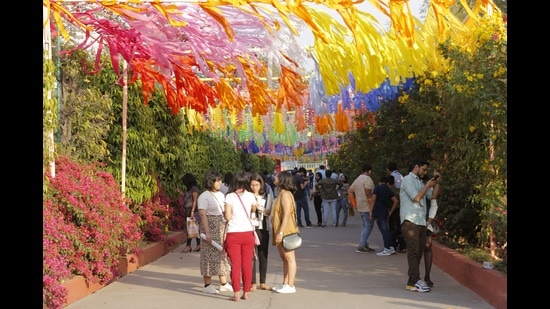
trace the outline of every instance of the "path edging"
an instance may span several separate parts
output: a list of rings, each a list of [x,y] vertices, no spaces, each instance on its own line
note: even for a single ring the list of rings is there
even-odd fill
[[[507,309],[507,275],[495,270],[484,269],[481,264],[458,252],[434,241],[432,242],[433,259],[433,263],[460,283],[468,288],[483,298],[498,309]]]

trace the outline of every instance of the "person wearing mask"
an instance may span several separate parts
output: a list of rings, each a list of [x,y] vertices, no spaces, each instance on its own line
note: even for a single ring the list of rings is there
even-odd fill
[[[250,188],[250,175],[246,172],[239,172],[234,177],[230,190],[225,197],[225,218],[227,221],[227,232],[224,246],[231,263],[231,281],[234,295],[228,299],[232,301],[246,300],[251,289],[252,277],[252,264],[255,244],[254,227],[251,218],[251,214],[255,213],[257,205],[256,199]],[[241,277],[242,279],[243,293],[240,298]]]
[[[197,204],[199,193],[198,183],[195,176],[191,173],[187,173],[183,177],[182,181],[186,189],[183,195],[184,205],[186,213],[186,218],[195,218],[200,226],[200,218],[197,211]],[[185,253],[193,251],[191,245],[193,238],[187,238],[186,245],[182,253]],[[200,237],[196,238],[196,246],[194,252],[199,252],[201,248],[199,243],[201,242]]]
[[[348,215],[348,195],[347,191],[350,185],[345,174],[340,174],[339,179],[343,185],[338,189],[338,197],[336,211],[336,216],[337,226],[339,225],[345,227],[347,223]],[[340,225],[339,222],[340,212],[342,212],[342,222]]]
[[[298,230],[295,219],[296,213],[296,208],[293,193],[296,189],[293,175],[287,171],[282,171],[275,177],[275,183],[279,192],[274,202],[272,213],[272,229],[273,239],[272,244],[276,245],[283,264],[283,284],[273,287],[272,291],[283,294],[296,292],[295,283],[295,279],[297,271],[297,264],[294,250],[290,251],[286,251],[282,245],[283,237]]]
[[[321,191],[314,189],[311,194],[310,200],[313,200],[313,202],[318,222],[316,226],[318,227],[322,227],[322,200],[320,192]],[[316,183],[321,180],[323,176],[320,172],[316,172],[315,175],[315,183]]]
[[[371,206],[369,199],[371,198],[374,187],[374,183],[370,175],[373,167],[368,163],[365,163],[362,167],[362,173],[353,181],[348,190],[348,196],[353,207],[357,208],[362,220],[362,226],[359,244],[356,250],[357,253],[363,253],[374,252],[374,249],[369,247],[368,240],[373,229],[374,223],[370,216]]]
[[[309,204],[307,198],[306,192],[306,188],[309,184],[309,180],[306,176],[307,172],[304,167],[300,167],[294,176],[296,190],[294,193],[294,197],[297,209],[297,221],[299,227],[303,227],[302,222],[302,209],[304,213],[304,217],[307,227],[311,228],[313,226],[310,220],[309,209]]]
[[[384,247],[383,251],[377,253],[378,256],[388,256],[396,253],[395,247],[391,244],[391,235],[388,224],[389,215],[394,212],[397,206],[398,200],[388,185],[388,176],[382,176],[379,183],[373,190],[373,196],[372,194],[373,205],[370,214],[371,218],[378,226],[380,233],[382,234]]]
[[[225,220],[223,216],[224,210],[224,194],[220,191],[222,180],[222,174],[213,170],[204,175],[203,185],[206,190],[199,195],[197,203],[198,212],[201,219],[201,230],[205,237],[202,243],[212,244],[212,241],[222,245],[224,241],[225,225]],[[230,273],[230,267],[223,251],[218,250],[212,245],[205,245],[200,252],[200,272],[203,277],[204,285],[203,292],[213,294],[226,291],[233,292],[233,288],[227,281],[227,277]],[[219,292],[212,284],[211,276],[219,276]]]
[[[422,179],[427,172],[429,165],[428,161],[422,158],[416,158],[411,165],[409,173],[402,180],[400,191],[400,207],[401,229],[407,248],[408,277],[406,289],[415,292],[429,292],[431,289],[420,276],[420,261],[423,255],[426,243],[426,223],[427,211],[426,198],[431,199],[433,188],[439,186],[437,179],[430,179],[424,184]]]
[[[315,185],[316,189],[320,191],[322,200],[323,216],[323,223],[322,227],[326,227],[328,219],[329,213],[331,214],[332,218],[332,227],[337,227],[338,223],[336,220],[336,207],[338,196],[338,189],[343,185],[340,181],[335,179],[331,177],[333,171],[329,170],[326,170],[326,177],[322,179]]]
[[[260,244],[255,247],[256,253],[253,262],[251,291],[255,291],[257,287],[256,282],[256,264],[258,264],[260,289],[265,290],[269,290],[271,289],[266,283],[268,260],[269,236],[268,216],[270,215],[274,198],[270,186],[266,183],[264,183],[264,177],[256,173],[252,173],[250,180],[251,189],[257,201],[256,216],[260,224],[255,228],[260,240]]]

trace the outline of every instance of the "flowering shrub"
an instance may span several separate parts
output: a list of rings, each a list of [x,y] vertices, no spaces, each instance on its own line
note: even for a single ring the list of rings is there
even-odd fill
[[[144,234],[146,240],[156,242],[165,240],[165,237],[169,230],[170,211],[169,202],[163,199],[158,193],[154,198],[135,208],[134,211],[140,215],[143,223],[141,229]]]
[[[119,260],[129,253],[139,253],[139,241],[143,238],[139,227],[140,217],[132,212],[125,203],[118,186],[112,175],[101,170],[97,164],[82,165],[72,161],[68,157],[60,156],[56,162],[56,177],[47,176],[46,180],[43,207],[43,302],[47,308],[61,308],[66,301],[67,292],[62,285],[63,281],[69,279],[74,275],[81,275],[91,282],[104,284],[117,277]]]

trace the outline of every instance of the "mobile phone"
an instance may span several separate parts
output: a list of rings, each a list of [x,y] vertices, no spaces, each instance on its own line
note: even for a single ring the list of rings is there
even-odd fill
[[[438,173],[437,175],[433,175],[435,176],[431,179],[433,180],[437,180],[438,179],[440,175]]]

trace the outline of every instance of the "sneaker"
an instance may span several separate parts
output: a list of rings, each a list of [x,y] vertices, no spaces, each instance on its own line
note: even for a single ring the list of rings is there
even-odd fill
[[[205,293],[212,294],[216,294],[220,292],[218,290],[214,288],[214,286],[210,284],[211,285],[207,285],[209,286],[203,288],[203,292]]]
[[[430,292],[431,289],[430,288],[423,280],[418,280],[415,284],[410,290],[412,292],[418,292],[422,293],[426,292]]]
[[[396,254],[396,252],[394,248],[392,247],[388,248],[390,249],[384,248],[384,250],[382,251],[377,253],[376,255],[379,256],[388,256],[394,254]]]
[[[314,226],[310,223],[311,224],[307,224],[306,227],[307,228],[313,228]]]
[[[221,292],[232,292],[234,291],[231,285],[227,282],[223,285],[220,285],[219,290]]]
[[[299,226],[298,227],[304,228],[302,227],[304,227],[301,223],[297,225]]]
[[[295,287],[293,285],[292,287],[288,285],[284,285],[282,288],[274,290],[278,293],[286,294],[289,293],[295,293],[296,291]]]
[[[374,252],[374,250],[369,247],[358,247],[356,250],[357,253],[367,253]]]
[[[276,291],[280,289],[281,289],[285,286],[282,284],[280,284],[272,287],[272,291],[278,292]]]
[[[414,286],[415,285],[409,284],[406,285],[406,290],[409,290],[410,291]]]
[[[434,284],[430,279],[431,278],[425,278],[425,280],[424,280],[427,285],[431,288],[435,285]]]

